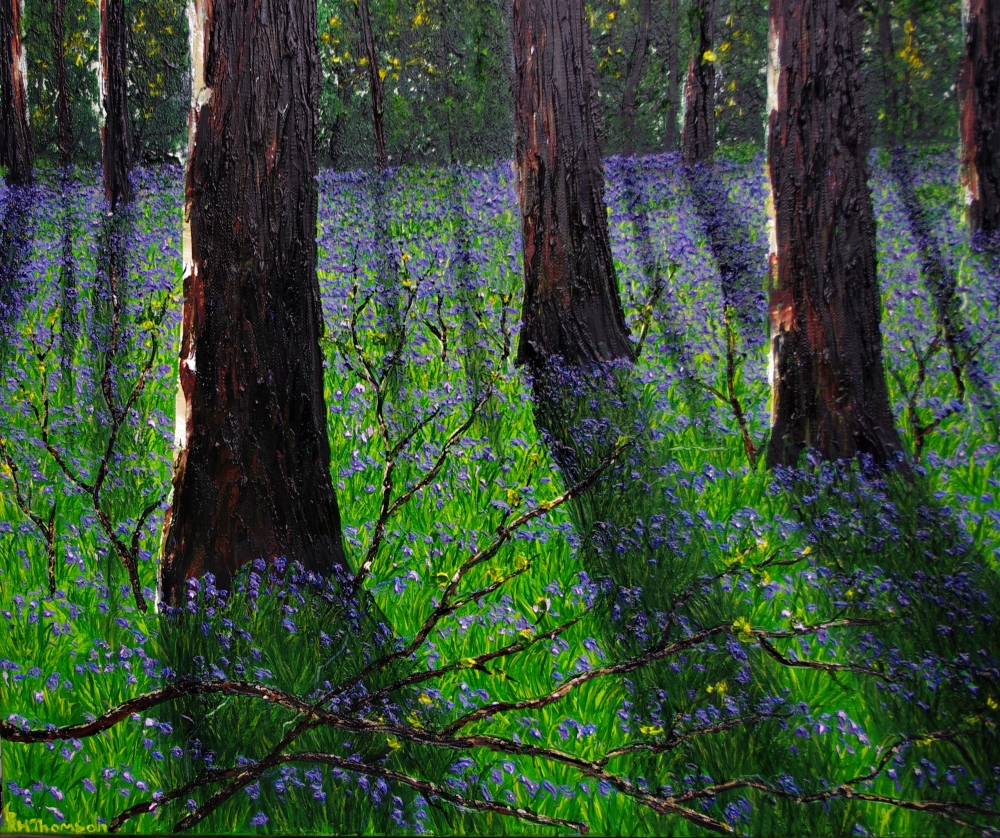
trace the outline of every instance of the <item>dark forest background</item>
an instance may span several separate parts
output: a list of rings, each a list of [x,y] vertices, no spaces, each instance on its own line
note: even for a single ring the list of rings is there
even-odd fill
[[[512,62],[507,4],[496,0],[370,0],[369,12],[384,90],[385,134],[389,166],[457,162],[480,164],[513,156]],[[683,83],[692,44],[692,2],[685,0],[597,0],[587,4],[597,68],[605,154],[667,152],[678,147],[684,110]],[[962,44],[961,3],[938,0],[873,0],[865,5],[864,88],[873,145],[955,144],[958,139],[957,81]],[[136,163],[152,164],[184,158],[191,82],[187,11],[185,0],[126,0],[130,126]],[[343,170],[376,166],[370,82],[357,1],[319,0],[320,55],[323,66],[319,144],[321,165]],[[717,146],[736,155],[763,147],[766,117],[767,3],[763,0],[720,0],[716,15],[714,108]],[[99,163],[101,114],[98,102],[99,7],[96,0],[55,0],[64,3],[67,80],[72,111],[73,162],[87,167]],[[55,63],[53,59],[52,0],[24,0],[24,19],[30,120],[39,167],[58,164]]]

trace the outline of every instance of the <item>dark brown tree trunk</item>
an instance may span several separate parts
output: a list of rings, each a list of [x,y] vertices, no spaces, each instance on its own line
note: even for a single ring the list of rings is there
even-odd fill
[[[623,151],[628,157],[634,153],[634,141],[633,137],[638,88],[641,78],[650,39],[651,7],[651,0],[642,0],[640,11],[640,21],[635,43],[630,60],[622,103]]]
[[[53,58],[55,63],[57,82],[57,137],[60,165],[64,167],[71,163],[73,146],[73,137],[71,113],[68,89],[65,58],[65,39],[64,22],[65,0],[53,0],[52,23],[53,49]]]
[[[333,169],[337,169],[343,149],[343,128],[346,117],[346,112],[350,102],[351,88],[347,82],[347,72],[336,74],[338,86],[338,95],[341,108],[336,117],[331,132],[329,146],[330,164]]]
[[[318,55],[315,0],[263,1],[242,5],[196,0],[192,35],[193,105],[190,121],[190,153],[186,178],[184,303],[178,401],[178,436],[182,445],[175,464],[172,505],[167,517],[160,585],[161,597],[174,606],[182,602],[186,578],[212,571],[220,588],[228,588],[233,574],[248,560],[284,558],[326,575],[344,562],[339,513],[331,478],[320,342],[323,327],[316,267],[317,177],[317,122],[321,69]]]
[[[124,9],[124,0],[101,0],[100,55],[101,97],[105,120],[101,130],[103,176],[105,196],[113,208],[131,201],[133,196],[129,176],[132,166],[128,119],[126,66],[127,58],[127,26]]]
[[[881,301],[877,282],[874,214],[867,182],[867,141],[864,135],[860,75],[861,20],[857,0],[771,0],[769,84],[771,99],[768,140],[774,228],[770,305],[772,400],[768,464],[794,466],[805,449],[816,449],[823,458],[834,461],[867,454],[878,466],[894,462],[902,447],[893,422],[882,356],[880,326]]]
[[[664,139],[664,150],[669,152],[675,150],[677,146],[677,125],[679,89],[679,21],[678,0],[669,0],[668,9],[667,32],[667,56],[666,60],[668,79],[666,125]]]
[[[1000,230],[1000,5],[994,0],[963,0],[963,19],[965,34],[965,45],[959,82],[959,94],[961,106],[962,176],[966,192],[967,218],[971,231],[992,233]]]
[[[444,0],[440,5],[440,30],[438,68],[443,84],[443,96],[442,100],[445,108],[445,119],[448,129],[448,162],[454,164],[457,160],[457,134],[454,116],[453,92],[450,65],[452,50],[453,36],[449,11],[449,0]]]
[[[581,366],[634,356],[622,310],[609,242],[599,128],[595,62],[582,0],[515,0],[512,27],[516,77],[515,98],[516,162],[522,218],[525,286],[517,361],[539,367],[560,355],[568,363]]]
[[[26,185],[32,183],[33,149],[27,107],[25,68],[26,64],[20,33],[21,0],[0,0],[0,75],[0,165],[6,169],[6,182],[11,185]]]
[[[380,171],[384,171],[388,166],[388,159],[384,128],[384,86],[380,71],[378,54],[368,0],[357,0],[358,4],[357,9],[360,20],[364,54],[367,60],[372,106],[376,167]]]
[[[688,165],[712,159],[714,154],[714,112],[715,66],[712,56],[715,30],[715,0],[695,0],[690,15],[692,50],[685,86],[686,100],[685,117],[681,143],[683,161]]]
[[[878,25],[885,103],[886,139],[888,147],[895,147],[897,143],[897,125],[899,117],[898,108],[898,88],[895,67],[895,52],[892,38],[890,13],[891,5],[891,0],[879,0],[878,11]]]

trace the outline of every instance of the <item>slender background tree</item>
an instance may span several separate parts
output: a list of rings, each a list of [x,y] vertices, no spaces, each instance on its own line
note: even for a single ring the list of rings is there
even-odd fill
[[[53,58],[56,66],[57,90],[57,131],[60,166],[68,166],[72,160],[73,142],[72,118],[69,97],[69,90],[67,81],[65,47],[65,0],[53,0],[52,17]]]
[[[223,588],[241,565],[256,558],[298,560],[307,569],[330,575],[344,561],[338,505],[331,480],[320,337],[323,329],[316,270],[317,172],[317,117],[320,77],[314,0],[236,6],[197,0],[194,9],[193,53],[194,87],[184,226],[185,279],[178,416],[180,450],[175,465],[172,505],[167,517],[160,583],[162,599],[174,605],[182,599],[186,578],[212,571]]]
[[[716,11],[716,0],[694,0],[689,13],[692,46],[685,85],[686,107],[681,145],[683,161],[687,164],[711,160],[714,154],[715,138],[715,54],[713,50],[715,35]]]
[[[368,0],[357,0],[356,10],[359,18],[364,55],[367,65],[374,137],[376,168],[381,172],[388,168],[388,154],[385,136],[384,117],[384,77],[381,70],[380,61],[373,21]]]
[[[877,13],[877,22],[880,59],[884,92],[886,131],[886,142],[891,148],[897,144],[897,127],[899,122],[898,91],[898,84],[896,72],[896,56],[892,33],[891,17],[890,13],[893,0],[878,0]]]
[[[667,7],[665,47],[666,54],[665,61],[668,82],[663,145],[665,151],[674,151],[677,146],[677,120],[679,109],[679,88],[678,79],[680,70],[679,17],[678,0],[668,0]]]
[[[639,22],[627,72],[625,90],[622,102],[622,117],[623,151],[625,155],[632,155],[634,151],[634,128],[639,84],[645,67],[645,63],[650,44],[652,9],[652,0],[641,0]]]
[[[100,80],[101,102],[104,114],[104,124],[101,129],[103,178],[105,196],[113,208],[132,200],[133,195],[129,177],[132,165],[127,99],[127,23],[125,17],[124,0],[101,0],[100,60]]]
[[[795,465],[805,449],[816,449],[827,460],[847,459],[866,453],[878,464],[891,463],[902,447],[892,417],[881,348],[880,319],[881,308],[875,253],[875,219],[868,187],[867,142],[863,126],[860,75],[861,19],[858,0],[772,0],[770,10],[772,54],[769,81],[772,108],[767,132],[773,208],[772,268],[770,306],[772,397],[768,465]]]

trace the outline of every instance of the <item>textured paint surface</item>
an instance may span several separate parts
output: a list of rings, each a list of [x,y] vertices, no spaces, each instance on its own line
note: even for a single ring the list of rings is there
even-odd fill
[[[582,0],[515,0],[513,34],[516,73],[515,94],[516,160],[522,217],[525,288],[517,363],[537,363],[559,355],[572,364],[594,363],[633,355],[622,311],[608,235],[594,60]]]
[[[890,409],[879,326],[881,308],[875,253],[875,220],[868,185],[867,146],[861,108],[860,61],[861,21],[858,3],[851,0],[771,0],[772,96],[768,144],[773,210],[772,286],[770,304],[772,398],[768,464],[795,465],[802,451],[812,446],[831,461],[867,454],[880,464],[890,461],[901,447]]]
[[[106,198],[113,207],[131,201],[133,196],[129,176],[132,165],[127,99],[127,29],[124,0],[101,0],[100,52],[101,56],[101,96],[105,121],[101,130],[103,175]]]
[[[226,4],[198,0],[192,13],[196,87],[191,116],[191,151],[186,180],[184,309],[181,353],[178,433],[183,446],[175,465],[173,505],[167,519],[160,596],[170,603],[180,602],[186,578],[212,571],[223,588],[240,565],[259,557],[299,560],[306,569],[328,573],[343,561],[338,510],[331,479],[319,337],[322,331],[316,263],[316,114],[321,73],[314,39],[316,3],[299,0],[283,6],[269,2]]]
[[[634,150],[633,137],[638,88],[650,42],[651,8],[652,0],[642,0],[640,8],[640,20],[630,61],[622,104],[623,149],[624,155],[631,155]]]
[[[1000,232],[1000,4],[993,0],[963,0],[963,21],[965,25],[966,40],[959,80],[959,96],[961,105],[962,177],[966,190],[967,217],[970,228],[975,231]]]
[[[374,136],[376,169],[383,171],[388,167],[388,155],[385,137],[384,116],[384,88],[383,79],[380,69],[379,54],[375,39],[374,29],[368,0],[358,0],[357,11],[361,28],[363,49],[367,64],[372,103],[372,121]]]
[[[686,111],[681,143],[682,157],[687,164],[711,160],[714,153],[715,68],[713,48],[715,34],[716,0],[698,0],[690,12],[692,48],[685,85]]]
[[[0,47],[3,51],[0,69],[0,164],[7,169],[7,179],[10,184],[24,185],[30,183],[32,178],[33,153],[31,135],[28,118],[24,72],[25,63],[20,33],[20,0],[3,0],[0,4]]]
[[[70,103],[68,90],[64,38],[65,40],[65,0],[53,0],[52,17],[53,59],[56,65],[57,87],[57,137],[60,165],[67,166],[71,163],[72,152],[74,144]]]

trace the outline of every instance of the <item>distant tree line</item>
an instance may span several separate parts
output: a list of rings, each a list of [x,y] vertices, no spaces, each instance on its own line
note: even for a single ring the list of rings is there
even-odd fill
[[[514,115],[510,4],[501,0],[319,0],[317,23],[322,74],[318,123],[320,165],[350,168],[460,161],[482,163],[513,156]],[[596,64],[597,94],[605,154],[679,150],[685,109],[696,103],[702,113],[700,141],[720,146],[763,147],[766,122],[768,0],[593,0],[584,7]],[[102,158],[102,133],[108,101],[102,92],[102,9],[117,34],[105,54],[122,78],[122,138],[137,163],[150,164],[184,156],[191,86],[188,5],[184,0],[22,0],[4,0],[5,15],[16,14],[24,57],[27,118],[38,165],[95,164]],[[938,0],[864,0],[862,106],[877,145],[956,142],[959,135],[959,74],[964,45],[961,3]]]

